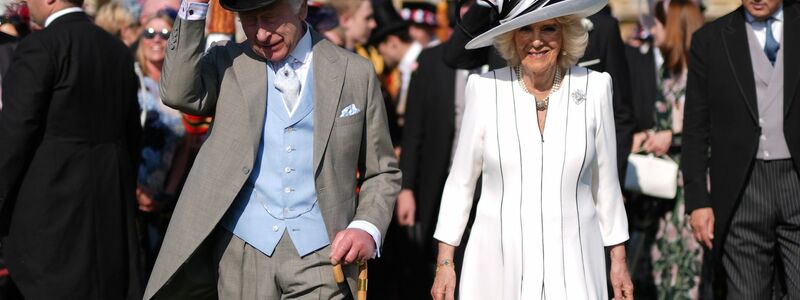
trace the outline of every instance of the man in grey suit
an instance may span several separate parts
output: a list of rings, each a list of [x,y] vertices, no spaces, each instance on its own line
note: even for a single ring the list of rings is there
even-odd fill
[[[221,6],[238,13],[248,41],[215,46],[203,53],[203,38],[207,0],[184,0],[170,37],[161,80],[162,99],[168,105],[194,115],[213,115],[215,119],[210,135],[200,151],[180,197],[145,293],[145,299],[191,299],[206,298],[241,299],[342,299],[354,294],[356,270],[352,264],[345,267],[349,288],[335,284],[331,266],[340,262],[350,264],[377,256],[391,217],[401,175],[392,149],[379,83],[369,62],[326,41],[303,22],[307,9],[305,0],[221,0]],[[356,194],[357,170],[360,174],[360,192]]]

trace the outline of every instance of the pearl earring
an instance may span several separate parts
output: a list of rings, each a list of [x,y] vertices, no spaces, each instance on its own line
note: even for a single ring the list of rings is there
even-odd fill
[[[563,55],[567,55],[567,52],[566,51],[562,51],[561,54]]]

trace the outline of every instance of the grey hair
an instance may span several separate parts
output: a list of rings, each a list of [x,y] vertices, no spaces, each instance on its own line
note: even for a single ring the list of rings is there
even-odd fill
[[[558,60],[559,67],[566,69],[577,63],[580,58],[584,55],[586,47],[588,43],[588,32],[582,23],[583,18],[575,15],[570,15],[554,18],[561,25],[562,31],[562,41],[561,45],[562,53],[559,53]],[[514,43],[514,33],[520,29],[516,29],[497,36],[493,42],[494,46],[498,52],[508,63],[512,67],[520,64],[521,62]]]
[[[306,2],[305,0],[286,0],[293,12],[295,14],[299,13],[301,8]]]

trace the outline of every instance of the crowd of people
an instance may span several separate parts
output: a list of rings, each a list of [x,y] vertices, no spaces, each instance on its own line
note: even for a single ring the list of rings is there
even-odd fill
[[[692,0],[645,1],[649,9],[634,26],[620,26],[606,0],[461,0],[181,0],[28,0],[7,5],[0,20],[0,299],[351,299],[365,291],[374,299],[800,299],[800,96],[800,60],[790,54],[800,49],[800,5],[794,0],[743,0],[739,8],[714,20],[704,18],[705,2]],[[344,280],[333,279],[336,266],[344,266]]]

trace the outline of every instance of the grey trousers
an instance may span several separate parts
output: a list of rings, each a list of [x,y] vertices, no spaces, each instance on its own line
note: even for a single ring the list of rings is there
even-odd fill
[[[225,229],[217,228],[218,237],[215,248],[215,258],[218,262],[218,273],[217,290],[219,299],[261,299],[276,300],[301,299],[306,300],[315,299],[349,299],[349,291],[341,287],[335,282],[329,257],[330,251],[330,245],[301,258],[287,233],[283,235],[271,257],[266,255],[245,242]]]
[[[786,299],[800,299],[800,180],[791,160],[762,161],[757,159],[739,205],[731,219],[729,230],[723,246],[722,260],[727,276],[727,299],[778,299],[782,293]]]

